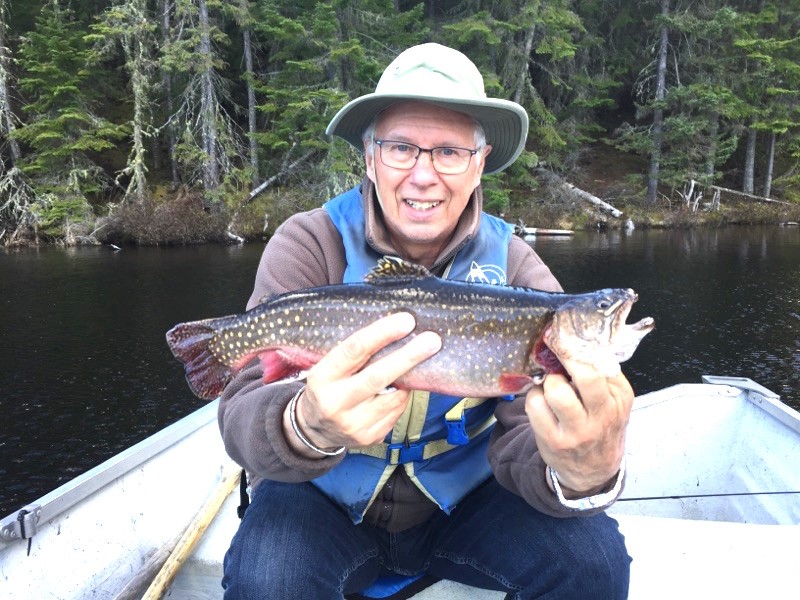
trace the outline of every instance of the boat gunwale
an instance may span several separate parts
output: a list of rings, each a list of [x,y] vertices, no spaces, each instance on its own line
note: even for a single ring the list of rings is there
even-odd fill
[[[800,412],[780,401],[780,395],[748,378],[742,377],[703,375],[702,380],[703,384],[720,385],[728,385],[739,389],[745,393],[745,398],[795,432],[800,434]]]
[[[55,489],[0,520],[0,550],[11,544],[28,539],[15,536],[15,526],[21,511],[36,512],[35,522],[42,525],[61,515],[105,486],[130,472],[139,466],[200,429],[216,418],[218,400],[214,400],[175,422],[167,426],[141,441],[116,454],[107,460],[72,479]]]
[[[131,471],[176,443],[186,438],[216,418],[218,399],[203,406],[192,413],[117,454],[95,467],[68,481],[61,486],[0,520],[0,549],[23,539],[15,535],[18,517],[23,510],[36,513],[36,522],[44,524],[59,516],[100,489]],[[748,378],[707,375],[702,375],[702,383],[685,383],[677,384],[639,396],[634,403],[633,411],[673,399],[686,393],[709,396],[734,396],[742,395],[756,406],[772,416],[794,431],[800,434],[800,413],[780,401],[780,396]]]

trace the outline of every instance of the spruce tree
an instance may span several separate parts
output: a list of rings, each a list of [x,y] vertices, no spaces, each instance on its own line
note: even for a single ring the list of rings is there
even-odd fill
[[[261,2],[257,29],[267,60],[256,88],[260,101],[259,110],[266,120],[265,128],[256,136],[268,162],[267,171],[273,176],[294,176],[296,183],[318,189],[312,193],[321,198],[336,194],[354,185],[363,174],[363,161],[359,153],[340,140],[329,140],[324,132],[328,122],[341,107],[353,98],[373,91],[383,69],[401,50],[423,40],[427,30],[421,24],[421,5],[407,12],[398,12],[391,1],[365,0],[332,3],[313,0]],[[299,164],[310,165],[305,170],[295,169]]]
[[[25,93],[26,102],[23,109],[28,119],[13,135],[28,147],[18,166],[30,180],[37,197],[35,212],[39,227],[44,233],[74,243],[92,220],[91,199],[113,183],[92,158],[95,154],[112,148],[125,135],[123,129],[101,117],[94,111],[97,86],[91,83],[98,73],[89,70],[92,54],[84,38],[87,26],[58,0],[48,0],[37,18],[34,30],[28,33],[19,53],[19,63],[22,69],[18,87]]]

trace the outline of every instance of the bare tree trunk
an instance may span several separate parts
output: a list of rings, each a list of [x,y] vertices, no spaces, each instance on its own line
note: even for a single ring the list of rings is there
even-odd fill
[[[774,131],[770,133],[768,158],[766,168],[766,172],[764,180],[764,185],[763,196],[769,197],[771,193],[771,189],[774,165],[774,161],[777,135]]]
[[[218,186],[219,178],[216,150],[217,140],[217,131],[215,101],[213,87],[210,27],[208,11],[206,0],[199,0],[199,26],[200,32],[199,53],[202,57],[203,71],[201,75],[201,103],[202,139],[203,149],[206,154],[203,181],[205,190],[209,191],[214,189]]]
[[[526,32],[523,61],[520,66],[518,81],[513,98],[514,102],[521,104],[523,92],[527,80],[528,66],[532,50],[536,27],[532,25]]]
[[[172,79],[168,69],[163,69],[162,74],[162,84],[168,122],[166,127],[172,186],[174,190],[179,186],[180,182],[176,157],[177,142],[173,123],[174,103],[172,89]],[[170,42],[170,2],[167,0],[161,0],[161,15],[162,45],[166,47]]]
[[[146,76],[141,72],[137,70],[132,75],[132,81],[135,91],[138,87],[139,92],[134,92],[133,149],[132,167],[133,169],[133,179],[135,182],[135,193],[137,201],[141,203],[144,202],[147,183],[145,174],[144,123],[144,103],[143,96],[146,94],[141,90],[146,87]],[[139,51],[142,51],[141,44],[136,44],[140,46]]]
[[[8,141],[12,166],[17,164],[22,156],[18,142],[9,135],[15,130],[14,117],[10,102],[10,96],[8,88],[8,83],[10,79],[10,68],[11,58],[5,43],[5,37],[7,13],[6,0],[0,0],[0,132]]]
[[[714,180],[716,161],[716,156],[719,131],[719,113],[715,111],[710,115],[709,122],[709,150],[706,158],[705,171],[705,184],[712,184]]]
[[[141,30],[137,25],[147,23],[147,14],[144,0],[135,0],[130,6],[132,21],[132,30],[124,43],[126,47],[127,61],[130,69],[134,100],[133,139],[133,154],[129,166],[132,171],[132,182],[128,189],[134,187],[137,201],[143,204],[147,188],[144,141],[146,134],[145,129],[149,127],[146,107],[149,101],[148,63],[150,58],[146,55],[148,46],[146,30]]]
[[[255,91],[253,85],[253,75],[254,77],[251,41],[251,29],[248,27],[243,30],[244,54],[247,77],[248,117],[249,144],[250,160],[252,175],[251,180],[254,186],[258,184],[259,178],[258,146],[255,136],[257,128]]]
[[[656,201],[658,188],[663,130],[663,109],[656,107],[654,111],[652,133],[652,149],[649,172],[646,202],[653,205]],[[661,28],[657,72],[657,83],[655,101],[659,102],[663,101],[666,91],[666,72],[668,41],[668,27],[664,23]],[[669,13],[669,0],[661,0],[661,15],[666,18]]]
[[[754,194],[754,180],[755,154],[757,135],[756,129],[748,128],[746,151],[743,184],[743,192],[750,194]]]

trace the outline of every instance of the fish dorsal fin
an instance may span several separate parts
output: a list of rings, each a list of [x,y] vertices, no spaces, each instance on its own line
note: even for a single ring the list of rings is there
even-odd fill
[[[363,279],[368,283],[376,285],[433,277],[433,275],[428,269],[423,266],[406,261],[398,257],[390,256],[385,256],[379,260],[378,264],[369,271]]]

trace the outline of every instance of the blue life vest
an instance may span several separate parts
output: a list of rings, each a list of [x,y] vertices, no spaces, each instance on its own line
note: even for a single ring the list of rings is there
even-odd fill
[[[347,511],[354,523],[360,523],[365,513],[395,469],[402,466],[415,485],[429,498],[448,514],[463,497],[490,476],[491,471],[486,454],[490,434],[494,424],[494,410],[498,399],[461,398],[432,393],[415,391],[407,409],[383,443],[366,448],[350,449],[343,462],[312,482]],[[508,248],[512,233],[511,226],[500,219],[483,213],[479,230],[457,253],[445,274],[450,279],[505,284]],[[359,188],[355,188],[325,203],[324,207],[343,239],[347,264],[343,279],[345,283],[362,281],[364,276],[382,256],[367,244],[365,233],[365,217]]]

